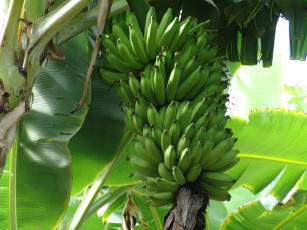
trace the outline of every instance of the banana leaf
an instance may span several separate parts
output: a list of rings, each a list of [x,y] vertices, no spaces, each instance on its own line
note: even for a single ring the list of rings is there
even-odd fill
[[[233,148],[241,150],[238,155],[240,162],[227,173],[237,179],[237,181],[232,188],[235,188],[244,185],[256,194],[261,191],[267,186],[274,182],[270,191],[279,201],[283,200],[299,181],[306,169],[307,163],[307,148],[305,140],[307,133],[307,115],[303,113],[281,109],[259,109],[250,113],[248,121],[238,118],[232,118],[228,125],[233,131],[235,137],[239,139]]]
[[[66,57],[66,62],[58,62],[48,61],[44,64],[40,75],[33,90],[34,94],[34,100],[32,108],[28,115],[21,121],[15,142],[9,155],[9,159],[5,169],[4,176],[0,181],[0,230],[52,229],[59,223],[68,205],[72,181],[71,157],[68,147],[68,142],[81,127],[87,113],[87,108],[83,107],[77,114],[70,113],[81,96],[85,74],[87,69],[87,45],[85,36],[81,35],[72,40],[61,48]],[[77,49],[80,55],[74,54]]]

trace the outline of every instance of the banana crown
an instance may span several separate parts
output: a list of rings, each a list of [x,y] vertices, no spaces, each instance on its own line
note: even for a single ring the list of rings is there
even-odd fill
[[[157,21],[154,8],[150,8],[147,15],[144,31],[140,28],[134,13],[127,11],[127,24],[114,23],[111,35],[105,35],[102,40],[104,57],[107,63],[100,71],[102,78],[114,84],[119,94],[122,98],[126,124],[136,135],[134,142],[135,149],[134,153],[129,159],[135,171],[133,175],[144,182],[152,200],[152,205],[163,205],[171,202],[175,199],[177,190],[182,186],[188,183],[198,186],[212,199],[219,200],[229,200],[230,196],[225,187],[231,185],[236,181],[222,172],[230,168],[238,162],[236,155],[238,151],[232,149],[236,140],[232,136],[231,130],[224,128],[227,120],[225,104],[229,96],[223,92],[228,86],[228,79],[223,57],[218,56],[218,48],[214,41],[217,33],[207,29],[209,22],[198,23],[195,19],[188,17],[182,21],[177,17],[173,17],[172,9],[167,10],[160,22]]]

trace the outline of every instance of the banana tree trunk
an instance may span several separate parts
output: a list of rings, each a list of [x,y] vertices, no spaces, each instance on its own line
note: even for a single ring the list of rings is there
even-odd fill
[[[187,185],[183,187],[179,190],[176,198],[176,202],[173,207],[165,217],[165,221],[163,230],[201,230],[205,229],[205,220],[204,216],[206,208],[208,204],[209,200],[208,196],[202,191],[198,188]]]

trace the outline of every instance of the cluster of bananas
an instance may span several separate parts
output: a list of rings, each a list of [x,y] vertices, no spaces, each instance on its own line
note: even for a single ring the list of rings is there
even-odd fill
[[[224,59],[218,56],[218,48],[212,41],[217,33],[205,29],[208,22],[200,23],[189,17],[182,21],[172,15],[172,10],[168,9],[159,23],[157,22],[153,7],[147,13],[144,34],[140,28],[133,12],[128,12],[128,24],[114,24],[110,35],[105,35],[102,40],[105,58],[108,62],[101,71],[102,78],[115,84],[123,100],[123,108],[127,125],[136,135],[134,140],[135,152],[129,159],[135,169],[134,176],[144,181],[151,197],[153,205],[163,205],[173,201],[179,188],[188,183],[200,186],[211,199],[220,200],[230,200],[230,195],[224,187],[233,184],[234,180],[222,172],[239,162],[235,155],[239,152],[232,149],[236,140],[229,129],[225,129],[225,125],[229,117],[225,116],[225,105],[229,96],[223,93],[228,84],[228,79],[225,72]]]

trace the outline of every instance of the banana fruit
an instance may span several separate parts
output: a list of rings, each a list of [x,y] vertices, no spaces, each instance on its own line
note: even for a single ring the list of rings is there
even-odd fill
[[[229,200],[230,196],[225,186],[230,187],[236,181],[223,172],[236,165],[239,160],[236,156],[238,151],[233,149],[236,139],[232,137],[232,131],[224,127],[229,117],[225,115],[228,96],[224,91],[228,85],[228,76],[225,70],[224,58],[218,56],[218,48],[214,40],[216,32],[205,29],[209,22],[197,23],[196,19],[189,17],[182,21],[178,17],[174,16],[172,8],[167,10],[160,22],[157,20],[154,8],[150,8],[147,15],[144,30],[140,28],[134,13],[128,12],[127,24],[119,23],[113,23],[112,33],[102,38],[103,54],[107,64],[100,71],[102,78],[115,85],[116,89],[123,100],[122,107],[125,114],[126,125],[135,133],[134,146],[134,152],[129,159],[135,171],[132,175],[144,181],[151,198],[151,205],[159,206],[169,204],[175,200],[178,189],[186,184],[194,184],[200,187],[212,200]]]

